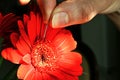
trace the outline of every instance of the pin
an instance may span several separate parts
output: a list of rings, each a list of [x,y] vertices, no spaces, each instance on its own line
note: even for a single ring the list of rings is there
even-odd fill
[[[45,24],[44,34],[43,35],[43,39],[45,40],[48,27],[48,24]]]

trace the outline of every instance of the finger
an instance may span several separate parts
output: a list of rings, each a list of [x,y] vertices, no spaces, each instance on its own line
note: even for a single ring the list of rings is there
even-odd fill
[[[19,0],[19,2],[21,5],[25,5],[29,3],[31,1],[29,0]]]
[[[68,0],[66,1],[65,1],[60,4],[54,9],[51,20],[50,21],[53,28],[57,28],[64,27],[75,24],[80,24],[90,21],[97,13],[92,4],[89,0]]]
[[[42,12],[43,18],[45,23],[48,23],[48,21],[52,12],[56,5],[56,0],[37,0],[37,2]]]

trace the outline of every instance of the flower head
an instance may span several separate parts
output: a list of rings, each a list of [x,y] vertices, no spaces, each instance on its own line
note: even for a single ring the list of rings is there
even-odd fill
[[[11,41],[14,47],[7,48],[2,51],[2,56],[6,59],[16,64],[21,64],[18,69],[17,75],[19,79],[28,80],[70,80],[78,80],[78,76],[81,75],[82,71],[82,67],[79,65],[82,63],[82,59],[80,54],[76,52],[72,52],[76,47],[76,42],[73,38],[71,33],[69,30],[61,29],[53,29],[49,26],[46,33],[45,32],[46,29],[45,24],[43,24],[41,17],[38,13],[31,12],[30,14],[30,18],[28,15],[24,15],[23,21],[19,20],[18,23],[19,29],[19,33],[14,32],[10,35]]]

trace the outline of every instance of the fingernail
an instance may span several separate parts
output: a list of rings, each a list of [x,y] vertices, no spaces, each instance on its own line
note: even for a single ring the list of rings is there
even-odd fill
[[[21,5],[25,5],[29,3],[31,1],[29,0],[19,0],[19,1]]]
[[[58,12],[60,13],[56,13],[53,17],[52,22],[52,27],[55,28],[65,27],[65,25],[69,22],[69,18],[67,13],[63,12]]]

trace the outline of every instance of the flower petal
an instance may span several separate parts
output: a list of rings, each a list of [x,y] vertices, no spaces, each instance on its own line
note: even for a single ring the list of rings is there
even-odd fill
[[[27,75],[28,77],[28,74],[32,73],[34,71],[34,67],[31,65],[21,64],[18,69],[17,74],[17,75],[19,79],[24,79]],[[29,79],[28,78],[28,80],[29,80]]]
[[[25,14],[23,16],[23,21],[26,28],[27,25],[28,20],[29,22],[29,16]]]
[[[72,38],[72,33],[71,35],[70,31],[66,30],[62,30],[62,31],[57,34],[59,35],[56,35],[56,36],[53,40],[52,42],[54,43],[59,52],[68,52],[76,48],[76,44],[77,44],[73,37]]]
[[[34,13],[32,11],[30,14],[30,18],[31,18],[28,23],[27,27],[29,38],[32,44],[34,43],[32,42],[34,42],[37,35],[36,30],[37,32],[37,28],[36,25],[37,27],[36,22],[36,17]]]
[[[53,29],[52,27],[48,27],[46,38],[47,40],[52,41],[57,34],[62,30],[64,29],[59,28]]]
[[[19,38],[19,34],[12,32],[14,33],[11,33],[10,37],[11,41],[15,48],[16,46],[16,44]]]
[[[10,33],[16,31],[17,27],[16,28],[17,24],[17,19],[18,21],[19,17],[12,13],[8,13],[10,14],[7,14],[1,18],[0,23],[0,36],[5,38],[6,39],[9,35]],[[2,15],[1,14],[1,16],[2,16]]]
[[[46,37],[46,33],[47,25],[45,23],[44,25],[42,21],[41,20],[40,32],[40,37],[39,35],[40,39],[44,39]]]
[[[26,63],[27,64],[31,64],[31,58],[30,54],[26,54],[22,59],[22,61]]]
[[[30,41],[25,31],[24,25],[23,24],[21,20],[19,20],[18,23],[19,30],[22,37],[29,46],[31,46],[30,43]]]
[[[59,80],[57,78],[46,73],[42,73],[43,79],[44,80]]]
[[[36,25],[37,29],[37,37],[41,36],[40,35],[40,27],[42,23],[42,21],[39,15],[41,14],[38,14],[36,15],[37,17]]]
[[[36,71],[35,71],[32,76],[33,77],[29,76],[28,77],[32,78],[30,79],[28,80],[45,80],[47,79],[43,79],[42,74],[40,72]]]
[[[21,54],[25,55],[26,54],[30,52],[30,48],[27,44],[23,39],[21,36],[20,37],[16,44],[17,49],[21,52]]]
[[[19,63],[22,58],[22,55],[16,50],[12,48],[7,48],[2,51],[2,56],[6,59],[16,64],[20,64]]]
[[[43,80],[42,77],[42,75],[38,72],[36,72],[38,71],[34,69],[30,71],[29,71],[25,77],[24,80]]]
[[[81,75],[83,70],[81,66],[80,65],[82,62],[82,57],[79,53],[73,52],[69,52],[71,53],[66,53],[62,55],[59,61],[59,65],[58,63],[59,67],[60,65],[59,69],[71,75],[77,76]]]
[[[0,25],[3,17],[2,14],[3,13],[0,13]]]
[[[48,74],[52,75],[50,76],[55,78],[55,80],[78,80],[77,76],[74,76],[66,73],[59,70],[54,70],[56,71],[50,71],[52,72]]]
[[[0,25],[4,26],[3,29],[10,30],[10,28],[15,28],[16,26],[17,21],[19,18],[19,17],[12,13],[8,13],[10,14],[5,14],[7,15],[3,16],[1,23],[3,23]]]

